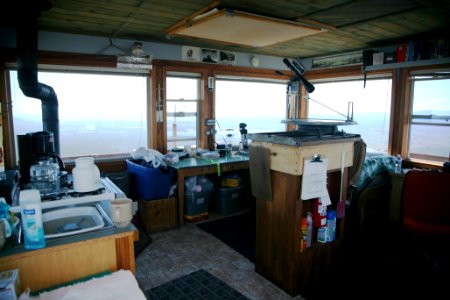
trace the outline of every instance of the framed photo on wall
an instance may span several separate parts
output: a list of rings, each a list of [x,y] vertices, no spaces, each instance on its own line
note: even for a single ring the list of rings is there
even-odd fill
[[[194,61],[199,62],[200,60],[200,48],[196,47],[186,46],[182,46],[182,60],[185,61]]]
[[[224,51],[220,51],[219,54],[219,62],[220,64],[229,65],[234,65],[235,63],[235,53],[233,52]]]
[[[201,60],[202,62],[213,63],[218,63],[218,52],[217,50],[209,49],[202,49],[201,52]]]

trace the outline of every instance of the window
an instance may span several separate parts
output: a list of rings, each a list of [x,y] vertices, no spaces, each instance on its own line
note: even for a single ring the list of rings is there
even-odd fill
[[[198,110],[200,98],[200,75],[196,74],[189,74],[169,74],[166,78],[166,85],[167,91],[166,95],[167,113],[167,148],[170,149],[177,146],[197,146],[198,118]]]
[[[222,143],[238,145],[241,137],[239,130],[239,124],[243,123],[247,124],[248,133],[286,131],[286,125],[280,121],[286,119],[286,93],[287,83],[279,81],[262,81],[225,78],[217,78],[215,84],[216,88],[215,101],[215,113],[217,124],[216,129],[218,132],[215,138],[217,143]]]
[[[412,76],[412,111],[410,123],[409,146],[409,157],[441,162],[449,157],[450,153],[450,72],[437,72],[429,74],[416,74]]]
[[[388,148],[390,120],[391,96],[391,87],[392,83],[390,78],[378,78],[374,79],[367,79],[365,89],[363,79],[320,82],[314,82],[315,90],[310,96],[308,103],[308,117],[312,118],[342,120],[346,120],[348,110],[349,102],[353,102],[353,115],[356,125],[349,125],[339,126],[339,130],[343,130],[349,133],[360,134],[367,145],[367,152],[383,153],[388,154]]]
[[[136,148],[140,146],[147,146],[147,79],[146,75],[77,73],[51,71],[53,72],[38,72],[39,81],[53,88],[57,94],[59,105],[60,135],[60,154],[63,158],[83,156],[123,156],[128,155]],[[17,71],[10,71],[14,130],[15,135],[42,130],[41,100],[25,97],[19,87],[17,80]]]

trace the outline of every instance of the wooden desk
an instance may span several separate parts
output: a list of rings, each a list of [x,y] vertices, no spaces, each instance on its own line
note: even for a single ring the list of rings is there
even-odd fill
[[[27,250],[21,245],[9,245],[0,252],[0,271],[18,268],[23,290],[29,286],[31,292],[61,284],[106,271],[116,271],[120,269],[130,270],[134,275],[135,271],[134,241],[138,240],[138,231],[131,225],[122,229],[114,228],[46,241],[47,247],[37,250]]]
[[[241,170],[249,170],[249,165],[248,156],[236,155],[232,155],[224,157],[212,159],[196,158],[191,158],[182,160],[171,166],[177,170],[178,204],[178,221],[179,225],[183,225],[184,207],[184,195],[185,191],[184,184],[185,177],[201,175],[214,174],[220,175],[225,172]]]

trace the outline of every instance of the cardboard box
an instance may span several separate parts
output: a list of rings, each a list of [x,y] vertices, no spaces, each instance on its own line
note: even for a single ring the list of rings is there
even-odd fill
[[[176,200],[175,196],[170,198],[167,198],[147,201],[143,199],[138,199],[138,207],[140,224],[146,232],[155,232],[163,230],[170,229],[176,227],[177,223],[177,209]]]
[[[5,300],[17,300],[21,292],[21,287],[19,273],[19,269],[15,269],[11,270],[0,272],[0,299]]]

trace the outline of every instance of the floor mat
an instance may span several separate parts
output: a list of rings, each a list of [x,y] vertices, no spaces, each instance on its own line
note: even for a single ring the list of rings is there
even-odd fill
[[[184,299],[240,299],[242,300],[249,299],[216,277],[205,270],[199,270],[178,278],[151,289],[147,290],[147,294],[150,299],[154,300],[171,299],[169,300]]]
[[[213,235],[235,250],[243,255],[251,261],[254,262],[255,258],[255,243],[256,227],[255,212],[247,212],[242,214],[232,216],[220,219],[199,224],[197,226],[201,229]]]

